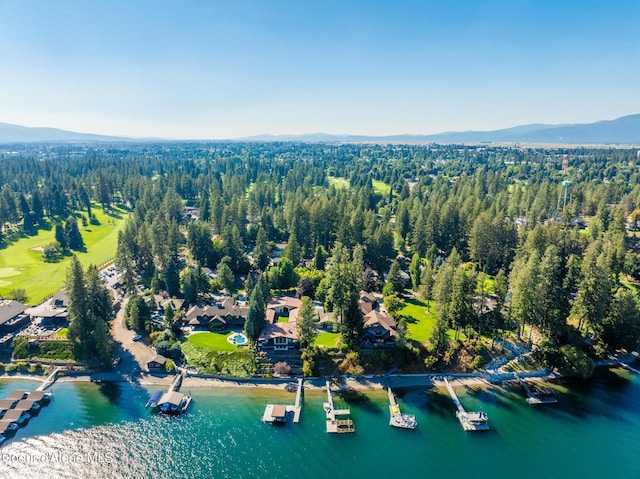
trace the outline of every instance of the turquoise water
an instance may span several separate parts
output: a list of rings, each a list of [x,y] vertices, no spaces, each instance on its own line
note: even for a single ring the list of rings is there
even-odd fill
[[[402,411],[416,415],[419,424],[416,432],[389,428],[386,393],[378,391],[347,398],[337,397],[337,406],[350,406],[357,433],[350,435],[331,435],[324,432],[323,391],[306,391],[301,422],[280,427],[260,422],[265,402],[293,403],[295,395],[282,391],[259,389],[191,389],[194,400],[188,414],[177,419],[151,415],[143,407],[153,390],[128,384],[110,385],[59,383],[54,386],[55,400],[0,450],[0,478],[38,478],[42,477],[107,478],[183,477],[188,478],[345,478],[380,477],[515,478],[640,478],[640,378],[623,370],[602,371],[590,382],[558,385],[559,403],[553,406],[528,406],[519,389],[455,387],[467,410],[482,409],[489,414],[491,431],[484,433],[465,433],[455,418],[455,410],[444,389],[414,389],[396,390]],[[37,383],[25,381],[0,381],[0,397],[15,388],[33,389]]]

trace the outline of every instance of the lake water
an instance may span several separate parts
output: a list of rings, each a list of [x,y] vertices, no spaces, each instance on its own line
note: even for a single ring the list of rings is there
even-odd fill
[[[350,406],[357,433],[334,435],[325,433],[323,403],[327,395],[320,391],[306,391],[300,423],[278,427],[260,422],[265,402],[294,403],[294,394],[269,389],[190,389],[194,401],[184,417],[168,418],[150,414],[143,406],[154,389],[127,384],[56,383],[52,389],[56,398],[0,449],[0,478],[226,478],[287,478],[322,479],[398,477],[486,478],[640,478],[640,377],[624,370],[599,370],[597,376],[588,382],[574,382],[557,385],[559,404],[548,406],[527,406],[520,389],[491,388],[487,389],[455,387],[467,410],[484,410],[489,416],[490,432],[465,433],[455,418],[455,409],[445,389],[397,389],[397,398],[403,411],[417,416],[418,428],[414,431],[390,428],[386,394],[381,390],[350,398],[336,397],[337,406]],[[28,381],[0,380],[0,398],[15,388],[34,389],[38,383]]]

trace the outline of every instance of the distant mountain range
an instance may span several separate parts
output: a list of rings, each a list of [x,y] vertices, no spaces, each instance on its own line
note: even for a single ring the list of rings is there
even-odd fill
[[[520,143],[543,144],[629,144],[640,145],[640,113],[615,119],[586,124],[565,124],[561,125],[537,124],[518,126],[511,128],[489,131],[446,132],[432,135],[401,135],[379,136],[353,135],[336,135],[320,133],[299,135],[260,135],[233,139],[227,141],[272,142],[277,141],[347,143],[369,142],[376,143]],[[52,128],[28,127],[4,123],[0,123],[0,143],[6,144],[15,143],[81,142],[164,141],[155,139],[140,139],[80,133]]]
[[[244,141],[289,141],[312,142],[379,142],[402,143],[521,143],[548,144],[631,144],[640,145],[640,114],[635,114],[612,120],[601,121],[588,124],[565,124],[561,125],[539,124],[532,124],[491,131],[479,131],[447,132],[429,135],[402,135],[380,136],[350,135],[332,135],[320,133],[304,135],[264,135],[240,138]]]

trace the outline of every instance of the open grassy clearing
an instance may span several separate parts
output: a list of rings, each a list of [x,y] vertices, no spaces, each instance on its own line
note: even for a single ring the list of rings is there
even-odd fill
[[[435,323],[435,317],[432,310],[428,312],[427,301],[415,300],[407,300],[404,308],[399,311],[399,314],[407,318],[407,325],[410,339],[423,343],[429,340]]]
[[[8,298],[12,289],[25,289],[28,304],[38,304],[47,296],[54,293],[62,287],[71,256],[65,256],[56,263],[46,263],[42,256],[42,248],[48,245],[55,240],[55,226],[50,222],[44,229],[39,229],[35,235],[25,235],[20,239],[1,248],[0,253],[0,294]],[[113,208],[111,214],[107,215],[96,204],[93,213],[99,224],[90,224],[85,227],[79,222],[80,229],[87,251],[73,251],[85,268],[90,264],[101,265],[114,257],[116,249],[118,232],[122,227],[128,212],[122,209]]]
[[[230,343],[227,338],[231,333],[227,332],[221,333],[209,332],[193,333],[187,337],[187,341],[198,347],[207,349],[213,351],[235,351],[238,349],[235,345]]]
[[[340,337],[340,333],[336,333],[324,331],[322,331],[317,336],[314,343],[316,347],[321,347],[327,349],[333,348],[337,347],[337,344]]]
[[[337,189],[350,189],[350,183],[348,179],[341,177],[328,177],[329,184],[334,186]],[[388,196],[391,189],[390,185],[378,180],[372,180],[372,183],[374,191],[375,192],[384,196]]]
[[[338,177],[328,177],[329,184],[333,186],[337,189],[350,189],[350,182],[346,178]]]
[[[377,180],[372,180],[372,184],[375,192],[387,197],[389,196],[391,188],[391,186],[381,181]]]

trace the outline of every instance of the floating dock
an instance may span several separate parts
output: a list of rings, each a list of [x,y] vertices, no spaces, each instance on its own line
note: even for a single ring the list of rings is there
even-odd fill
[[[262,422],[269,422],[275,424],[282,424],[286,423],[288,414],[293,412],[293,423],[298,423],[300,418],[301,410],[301,405],[303,385],[303,378],[298,378],[297,389],[295,403],[294,405],[270,404],[266,405],[262,418]]]
[[[415,418],[415,415],[403,414],[401,412],[391,388],[388,388],[389,407],[390,417],[390,426],[395,427],[414,430],[417,426],[417,422]]]
[[[444,378],[445,384],[450,395],[457,408],[456,416],[465,431],[482,431],[489,430],[488,421],[488,416],[483,411],[475,412],[467,412],[460,402],[452,386],[451,386],[446,378]]]
[[[331,391],[331,385],[329,380],[326,383],[328,401],[322,404],[326,414],[326,429],[327,433],[354,433],[355,431],[352,419],[339,419],[338,416],[350,416],[350,409],[335,409],[334,403]]]
[[[531,405],[542,404],[550,404],[557,403],[555,392],[550,388],[535,388],[531,389],[528,385],[523,379],[519,377],[517,373],[514,373],[514,375],[525,391],[526,395],[526,399],[527,403]]]

